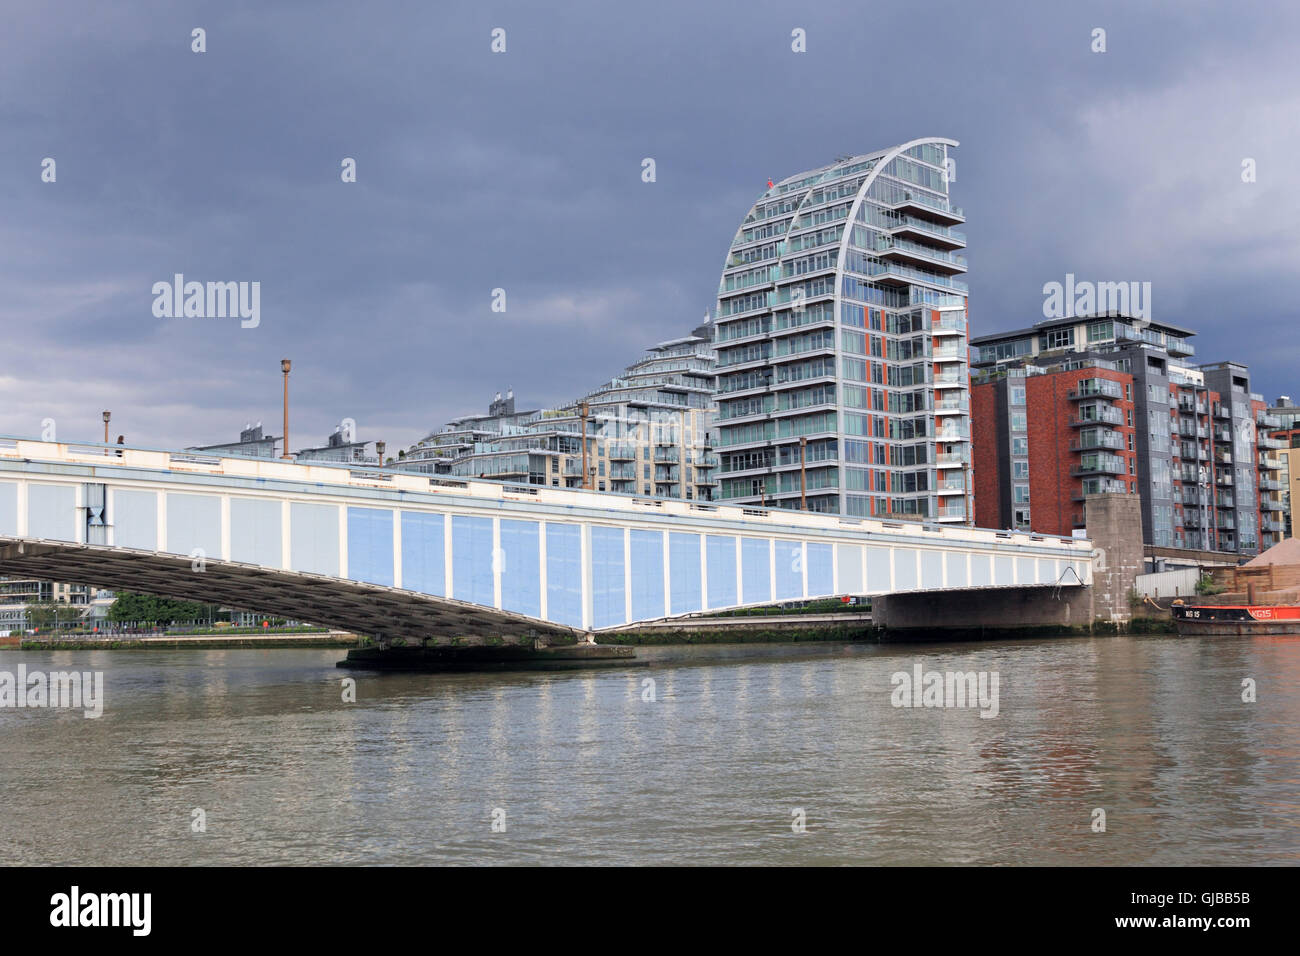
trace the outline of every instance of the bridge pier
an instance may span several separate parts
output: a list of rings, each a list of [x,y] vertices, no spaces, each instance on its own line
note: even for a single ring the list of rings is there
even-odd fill
[[[1043,633],[1055,633],[1090,627],[1093,619],[1093,596],[1088,588],[1075,585],[1067,587],[981,588],[949,591],[900,593],[873,597],[872,606],[873,622],[884,640],[930,640],[979,639]]]
[[[1126,624],[1132,617],[1129,596],[1144,561],[1139,496],[1127,494],[1099,494],[1086,497],[1087,535],[1094,549],[1091,586],[1081,586],[1071,578],[1050,586],[980,588],[937,592],[904,592],[873,597],[873,621],[884,639],[937,640],[996,637],[1092,630],[1098,623],[1110,626]]]

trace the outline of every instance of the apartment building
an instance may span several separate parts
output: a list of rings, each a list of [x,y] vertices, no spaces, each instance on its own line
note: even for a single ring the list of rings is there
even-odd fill
[[[769,185],[744,217],[724,260],[716,316],[720,498],[731,502],[864,516],[900,516],[958,524],[970,521],[970,435],[966,265],[963,211],[949,200],[954,141],[935,137],[845,158]]]
[[[1198,366],[1188,361],[1195,353],[1189,329],[1117,314],[1045,320],[1029,328],[973,338],[974,407],[1000,414],[999,397],[1015,378],[1025,381],[1026,394],[1072,395],[1080,413],[1064,413],[1054,402],[1050,412],[1026,410],[1025,421],[1055,438],[1039,440],[1035,453],[1016,461],[1008,431],[1006,444],[981,435],[975,466],[977,501],[992,487],[999,489],[993,502],[986,500],[977,516],[999,526],[1065,533],[1084,526],[1083,489],[1136,491],[1142,499],[1143,540],[1153,548],[1235,552],[1251,556],[1277,540],[1269,502],[1274,494],[1274,459],[1261,454],[1255,428],[1261,413],[1245,366],[1229,362]],[[1033,476],[1035,471],[1071,477],[1064,484]],[[1017,496],[1024,499],[1005,509],[1001,502]]]

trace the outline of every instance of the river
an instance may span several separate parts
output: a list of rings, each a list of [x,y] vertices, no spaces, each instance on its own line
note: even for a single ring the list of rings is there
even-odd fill
[[[0,708],[0,862],[7,864],[882,864],[1297,864],[1300,852],[1300,640],[1137,636],[896,645],[795,645],[639,649],[649,667],[594,671],[441,675],[374,673],[336,669],[340,650],[0,652],[0,671],[103,671],[103,717],[89,720],[78,710]],[[898,707],[894,673],[912,674],[919,663],[924,672],[974,671],[997,677],[997,714],[969,707]],[[356,702],[344,702],[344,678],[356,679]],[[1242,702],[1245,678],[1255,681],[1257,701]],[[1094,832],[1097,809],[1105,812],[1105,832]]]

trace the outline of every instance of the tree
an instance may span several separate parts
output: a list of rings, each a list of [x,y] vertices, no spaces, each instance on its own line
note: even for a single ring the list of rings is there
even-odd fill
[[[115,622],[136,622],[153,624],[201,620],[209,617],[209,609],[206,605],[196,602],[181,601],[126,591],[121,591],[108,613],[109,620]]]

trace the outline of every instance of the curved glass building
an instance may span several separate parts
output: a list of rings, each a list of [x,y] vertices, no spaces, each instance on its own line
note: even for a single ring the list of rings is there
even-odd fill
[[[874,153],[838,159],[831,165],[787,178],[768,189],[745,216],[727,255],[720,284],[716,322],[720,499],[729,501],[861,516],[902,516],[965,524],[971,514],[969,387],[965,245],[962,210],[950,204],[954,139],[919,139]]]

